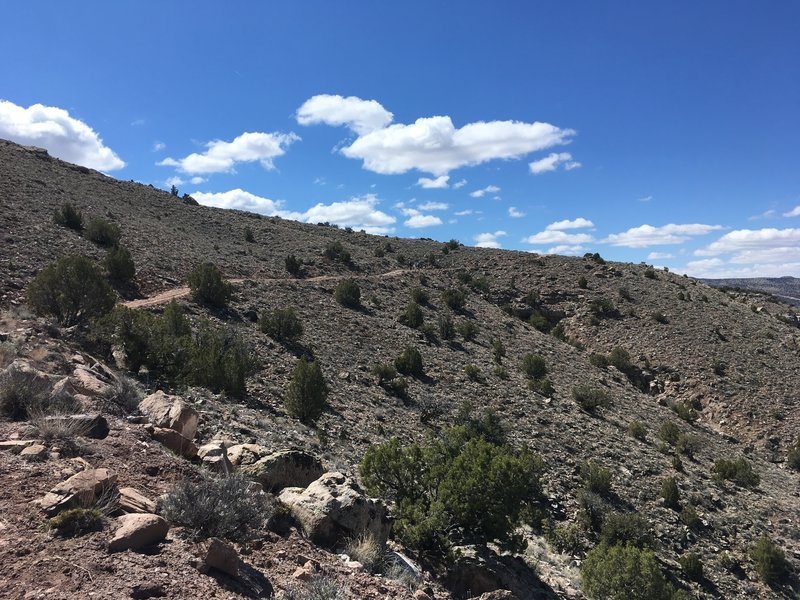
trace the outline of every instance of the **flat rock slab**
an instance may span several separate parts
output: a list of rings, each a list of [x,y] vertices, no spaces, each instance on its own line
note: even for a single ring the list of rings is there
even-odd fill
[[[165,428],[155,427],[152,432],[153,438],[176,454],[183,456],[189,459],[196,458],[198,450],[196,445],[189,439],[183,436],[177,431]]]
[[[109,551],[114,552],[129,550],[136,550],[153,545],[165,539],[169,528],[168,522],[157,514],[128,514],[117,518],[117,527],[113,536],[109,543]]]
[[[154,513],[156,509],[156,503],[149,499],[134,488],[130,487],[124,487],[119,489],[119,498],[118,503],[121,510],[127,513]]]
[[[41,499],[35,501],[48,516],[52,516],[65,509],[77,506],[89,506],[107,489],[116,484],[117,477],[104,468],[97,469],[87,469],[76,474],[57,485]]]
[[[33,444],[21,450],[20,455],[24,460],[33,461],[39,461],[44,460],[47,456],[47,447],[41,444]]]
[[[0,451],[6,451],[10,452],[14,454],[18,454],[24,449],[36,443],[36,440],[10,440],[0,442]]]

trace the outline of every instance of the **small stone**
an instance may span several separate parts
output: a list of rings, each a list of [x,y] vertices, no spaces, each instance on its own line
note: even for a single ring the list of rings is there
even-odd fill
[[[208,567],[216,569],[234,577],[238,577],[241,561],[234,547],[230,544],[218,538],[210,538],[205,545],[205,556],[203,561]]]
[[[21,450],[20,456],[25,460],[34,462],[44,460],[47,456],[47,447],[41,444],[33,444]]]

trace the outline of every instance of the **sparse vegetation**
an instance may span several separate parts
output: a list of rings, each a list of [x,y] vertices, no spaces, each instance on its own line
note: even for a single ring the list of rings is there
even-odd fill
[[[424,322],[424,315],[418,303],[411,301],[413,302],[409,303],[401,316],[400,321],[405,325],[412,328],[418,328],[422,326]]]
[[[703,577],[703,566],[701,558],[697,553],[689,552],[679,557],[679,563],[684,574],[690,581],[702,581]]]
[[[589,552],[580,567],[584,582],[584,591],[596,600],[670,600],[671,590],[663,575],[653,552],[647,549],[642,549],[629,545],[612,545],[600,544]]]
[[[453,340],[455,336],[455,327],[451,317],[445,314],[446,315],[440,315],[437,322],[439,337],[443,340],[448,341]]]
[[[466,293],[463,289],[449,288],[442,293],[442,300],[452,311],[460,311],[464,309],[466,298]]]
[[[305,358],[300,358],[293,369],[291,381],[285,395],[284,404],[288,414],[305,423],[314,423],[321,415],[325,408],[328,391],[328,387],[325,381],[318,363],[314,362],[309,363]]]
[[[341,242],[337,241],[334,241],[327,244],[323,252],[323,256],[327,259],[347,265],[351,263],[351,253],[345,249]]]
[[[579,468],[580,476],[585,490],[603,497],[607,497],[611,491],[611,486],[612,474],[610,470],[605,468],[593,461],[581,463]]]
[[[714,464],[713,471],[716,480],[728,480],[742,487],[747,487],[751,488],[759,486],[760,481],[760,477],[753,469],[751,464],[743,456],[733,460],[723,459],[716,460]]]
[[[498,365],[502,365],[502,360],[506,355],[506,350],[505,346],[501,340],[497,339],[492,341],[492,353],[493,361]]]
[[[523,356],[521,363],[521,368],[524,375],[531,379],[539,379],[544,377],[547,373],[547,368],[544,358],[540,355],[528,353]]]
[[[188,281],[192,297],[198,302],[216,308],[221,308],[225,307],[232,294],[232,286],[223,279],[222,274],[217,266],[208,262],[200,264],[194,268],[188,277]]]
[[[277,341],[292,343],[300,339],[303,333],[303,326],[292,307],[281,309],[276,309],[269,313],[265,311],[260,315],[258,323],[261,331]]]
[[[479,367],[473,364],[469,364],[464,367],[464,371],[467,377],[470,381],[477,382],[481,381],[481,372]]]
[[[119,243],[121,236],[121,230],[116,224],[97,218],[90,221],[83,232],[85,238],[103,247],[113,247]]]
[[[600,534],[600,543],[608,546],[617,545],[630,545],[640,548],[650,548],[653,542],[648,521],[640,513],[622,513],[612,512],[605,516]]]
[[[336,287],[334,293],[334,298],[340,305],[354,309],[360,307],[360,299],[361,295],[360,288],[354,280],[350,279],[346,279],[341,281]]]
[[[763,535],[756,542],[750,550],[750,556],[753,562],[754,566],[762,581],[768,585],[773,586],[780,582],[788,573],[788,565],[783,550],[779,547],[767,536]]]
[[[459,334],[466,341],[470,342],[475,340],[477,336],[478,332],[478,326],[471,320],[463,320],[456,325],[456,328]]]
[[[673,477],[669,477],[662,480],[661,491],[661,496],[664,502],[664,506],[671,509],[676,510],[680,509],[680,493],[676,481]]]
[[[220,328],[205,322],[198,329],[189,347],[188,380],[217,392],[223,391],[237,398],[244,397],[246,392],[246,378],[255,372],[256,364],[250,349],[236,332],[229,328]]]
[[[64,203],[61,207],[54,212],[53,219],[54,223],[60,226],[75,230],[80,233],[83,229],[83,214],[75,208],[71,203]]]
[[[422,357],[418,349],[409,345],[394,361],[396,369],[402,374],[417,377],[421,377],[424,373],[424,369]]]
[[[590,413],[594,413],[599,408],[604,408],[610,406],[611,400],[607,393],[601,389],[586,385],[572,387],[572,394],[573,398],[579,405],[582,409]]]
[[[252,228],[248,227],[246,227],[244,231],[244,238],[245,242],[251,243],[255,243],[255,239],[254,234]]]
[[[302,263],[294,254],[290,254],[286,256],[284,263],[287,272],[294,277],[299,277],[302,273]]]
[[[81,256],[68,256],[60,259],[56,262],[44,268],[29,284],[27,292],[29,305],[34,312],[40,315],[54,317],[60,325],[69,326],[87,322],[91,318],[105,314],[113,308],[116,300],[115,294],[101,273],[89,259]]]
[[[232,475],[225,477],[207,477],[197,482],[186,480],[179,482],[159,503],[159,512],[170,522],[183,526],[197,538],[219,537],[237,541],[244,541],[250,538],[261,529],[273,512],[273,507],[267,496],[261,492],[253,492],[251,482],[237,476]]]
[[[61,512],[55,516],[47,520],[45,527],[55,535],[61,537],[73,537],[85,534],[94,531],[98,531],[102,530],[103,524],[103,515],[101,511],[95,508],[90,508],[76,507]]]
[[[640,422],[634,420],[629,423],[627,431],[629,435],[640,441],[644,442],[646,439],[647,431],[644,425]]]
[[[117,283],[123,284],[129,282],[134,279],[136,271],[134,262],[128,249],[120,245],[116,245],[109,250],[105,259],[105,266],[109,279]]]

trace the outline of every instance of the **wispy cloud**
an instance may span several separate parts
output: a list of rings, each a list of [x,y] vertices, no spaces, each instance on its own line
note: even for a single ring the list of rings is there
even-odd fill
[[[800,205],[797,206],[791,210],[783,214],[784,217],[795,217],[800,216]]]
[[[502,190],[499,186],[491,185],[487,186],[487,187],[470,192],[470,196],[474,198],[479,198],[483,197],[487,194],[494,194]]]
[[[419,209],[424,211],[437,210],[446,210],[449,208],[449,204],[441,202],[426,202],[418,206]]]
[[[544,228],[549,231],[554,231],[574,229],[593,228],[595,224],[590,220],[581,217],[571,220],[563,220],[551,223]]]
[[[647,260],[662,260],[671,259],[675,257],[672,253],[660,252],[650,252],[647,256]]]
[[[552,153],[545,157],[536,161],[529,163],[529,169],[532,174],[536,175],[547,172],[554,171],[561,165],[566,170],[572,170],[583,166],[579,162],[572,160],[572,154],[565,152],[560,153]]]
[[[546,230],[527,237],[522,240],[524,243],[535,244],[577,245],[587,243],[594,241],[594,236],[584,233],[568,233],[558,230]]]
[[[634,248],[642,248],[650,246],[680,244],[687,241],[693,237],[705,235],[725,228],[720,225],[694,224],[669,224],[657,227],[645,224],[637,227],[631,228],[624,232],[610,235],[601,241],[610,245]]]
[[[459,189],[463,187],[468,183],[466,179],[462,179],[452,185],[453,190],[454,189]]]
[[[428,189],[443,189],[449,187],[448,183],[449,179],[449,175],[443,175],[434,179],[423,177],[418,179],[417,183],[420,187]]]
[[[508,208],[508,215],[513,218],[522,218],[526,216],[526,213],[523,212],[512,206]]]

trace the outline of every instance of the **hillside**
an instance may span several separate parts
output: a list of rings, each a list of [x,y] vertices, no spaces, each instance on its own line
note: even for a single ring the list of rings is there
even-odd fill
[[[800,306],[800,279],[788,276],[777,278],[743,278],[721,279],[705,279],[704,282],[715,287],[728,289],[754,291],[772,295],[781,301],[794,306]]]
[[[641,514],[649,525],[659,563],[673,584],[698,598],[794,597],[798,589],[795,576],[771,588],[758,579],[748,553],[753,542],[765,533],[783,548],[795,573],[800,559],[798,476],[785,462],[800,430],[800,409],[795,383],[800,379],[800,331],[795,311],[769,296],[727,292],[698,281],[639,265],[607,263],[598,257],[573,258],[444,245],[431,240],[396,239],[192,205],[150,186],[120,181],[7,142],[0,142],[0,297],[4,366],[17,357],[52,375],[71,375],[77,353],[87,365],[94,361],[79,329],[62,329],[32,316],[25,308],[27,285],[43,267],[62,256],[80,254],[100,263],[107,251],[69,229],[53,224],[53,211],[69,201],[88,219],[101,217],[117,224],[138,268],[134,285],[121,290],[121,300],[160,315],[167,298],[177,298],[193,321],[204,316],[231,330],[254,349],[258,365],[243,399],[235,400],[199,387],[165,386],[200,411],[197,442],[255,443],[273,450],[295,448],[319,455],[326,470],[354,474],[367,448],[395,436],[405,444],[424,442],[455,421],[464,402],[497,412],[514,447],[527,446],[543,458],[544,511],[560,532],[578,531],[587,507],[581,497],[580,464],[591,459],[611,471],[614,494],[602,510]],[[26,506],[63,479],[78,459],[54,458],[32,464],[0,451],[0,506],[4,515],[0,553],[16,582],[10,597],[21,597],[45,561],[57,562],[48,581],[56,597],[81,597],[92,587],[118,598],[157,564],[170,597],[191,597],[196,584],[202,597],[247,597],[254,592],[186,570],[192,545],[177,536],[156,555],[125,553],[129,577],[118,574],[104,549],[105,532],[52,541]],[[134,420],[108,414],[112,432],[81,457],[93,467],[107,467],[155,499],[195,467],[155,445]],[[295,532],[285,537],[271,533],[259,544],[239,550],[278,588],[292,577],[298,555],[314,559],[357,597],[411,597],[412,592],[390,581],[343,568],[335,556],[319,549]],[[534,524],[526,529],[528,577],[541,583],[528,597],[582,597],[579,563],[597,540],[596,532],[580,530],[574,544],[558,545]],[[328,408],[313,428],[287,416],[283,401],[298,355],[313,354],[329,386]],[[202,261],[214,262],[235,285],[229,309],[211,312],[186,296],[187,275]],[[373,364],[390,362],[408,346],[418,347],[424,362],[424,377],[409,377],[408,399],[392,396],[376,383]],[[262,334],[253,318],[263,311],[293,306],[304,328],[298,350]],[[713,478],[714,461],[745,456],[761,479],[752,490]],[[532,390],[519,364],[527,352],[543,356],[554,392],[545,396]],[[690,527],[661,500],[662,480],[675,477],[684,504],[694,507],[700,519]],[[573,388],[582,385],[605,391],[611,405],[595,413],[582,410],[573,398]],[[464,597],[464,591],[438,571],[425,576],[428,597]],[[417,287],[428,297],[420,308],[429,332],[399,322]],[[361,308],[345,308],[332,297],[338,282],[352,278],[361,289]],[[678,559],[691,551],[703,560],[705,577],[694,583],[683,574]],[[658,437],[664,422],[673,423],[692,447],[683,454]],[[618,347],[630,353],[629,376],[592,356],[609,353]],[[442,294],[455,288],[467,291],[464,309],[448,309]],[[449,316],[460,331],[452,341],[436,336],[439,319]],[[331,242],[339,242],[352,256],[348,264],[322,256]],[[304,262],[303,278],[290,277],[284,265],[289,253]],[[25,435],[18,422],[0,422],[0,440]],[[164,384],[142,372],[131,374],[148,393]],[[500,371],[492,347],[499,340],[506,350]],[[627,433],[634,420],[645,428],[640,440]]]

